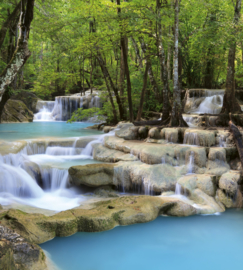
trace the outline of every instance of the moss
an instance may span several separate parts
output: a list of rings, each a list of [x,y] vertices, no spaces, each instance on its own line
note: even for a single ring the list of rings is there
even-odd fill
[[[4,253],[5,253],[4,255],[0,257],[0,270],[16,270],[18,269],[15,265],[14,261],[13,252],[10,248],[7,248]],[[2,254],[2,249],[1,252]]]
[[[123,211],[120,211],[116,213],[113,214],[113,219],[117,222],[119,223],[121,219],[120,215],[125,212],[125,210],[121,210]]]

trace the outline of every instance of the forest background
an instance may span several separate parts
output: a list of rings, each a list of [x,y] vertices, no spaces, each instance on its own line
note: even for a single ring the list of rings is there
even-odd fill
[[[136,116],[141,106],[141,95],[144,91],[143,112],[161,112],[166,105],[163,90],[168,89],[169,104],[173,104],[173,91],[174,87],[173,76],[175,72],[175,61],[178,61],[178,74],[180,91],[190,88],[223,89],[226,85],[228,59],[229,51],[232,43],[236,43],[235,66],[235,88],[243,88],[243,58],[242,19],[236,24],[234,20],[236,6],[239,1],[231,0],[131,0],[127,1],[97,0],[84,1],[80,0],[35,0],[34,17],[31,26],[28,47],[32,54],[24,66],[20,69],[11,86],[10,91],[14,92],[23,90],[32,91],[41,98],[47,100],[53,100],[55,96],[84,92],[87,88],[103,90],[103,99],[104,105],[102,111],[112,121],[124,120]],[[6,68],[16,48],[19,34],[19,16],[15,16],[4,38],[0,51],[0,74]],[[14,0],[10,1],[0,0],[0,26],[4,24],[21,1]],[[179,18],[178,47],[178,55],[175,56],[176,18],[177,14]],[[176,11],[176,4],[178,4],[178,15]]]

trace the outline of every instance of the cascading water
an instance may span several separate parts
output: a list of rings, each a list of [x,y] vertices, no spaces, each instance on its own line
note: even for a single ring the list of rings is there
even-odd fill
[[[53,111],[51,111],[45,107],[44,108],[39,111],[39,112],[34,115],[34,121],[53,121],[52,112]]]
[[[226,90],[212,90],[196,89],[198,90],[191,89],[189,93],[185,108],[186,113],[205,114],[216,114],[220,113],[221,110],[223,105],[223,99],[225,91]]]
[[[82,201],[87,200],[87,197],[83,196],[77,188],[70,187],[69,180],[68,169],[70,166],[82,164],[82,161],[89,163],[92,158],[92,144],[97,142],[102,143],[105,136],[114,135],[114,130],[113,132],[99,136],[90,143],[83,149],[77,147],[78,138],[74,138],[74,142],[70,147],[56,146],[48,146],[43,142],[29,141],[26,147],[21,150],[18,154],[11,154],[4,156],[0,156],[0,204],[4,206],[13,204],[24,205],[56,211],[66,210],[78,206]]]
[[[193,174],[194,172],[194,155],[195,155],[193,151],[192,150],[189,157],[188,170],[188,174]]]
[[[200,146],[199,138],[197,133],[192,132],[188,131],[188,133],[186,130],[184,137],[183,144],[193,145],[197,145]]]
[[[181,185],[177,183],[176,184],[175,191],[175,195],[183,195],[183,190]]]
[[[55,101],[38,101],[37,103],[36,110],[39,112],[34,115],[34,121],[65,121],[70,119],[73,112],[77,110],[79,108],[90,108],[95,107],[99,108],[102,106],[100,100],[99,96],[92,96],[90,101],[90,98],[88,98],[88,95],[83,97],[75,95],[73,96],[59,96],[55,98]]]

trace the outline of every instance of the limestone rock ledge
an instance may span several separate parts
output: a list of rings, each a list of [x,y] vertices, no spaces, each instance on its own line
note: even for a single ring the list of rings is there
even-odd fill
[[[17,269],[26,270],[43,270],[47,269],[45,258],[46,258],[44,252],[36,244],[30,243],[20,235],[14,231],[4,226],[0,226],[0,270],[7,270],[5,269],[14,270],[19,270]]]
[[[124,197],[114,198],[94,203],[90,209],[77,208],[61,212],[52,216],[47,216],[40,214],[27,214],[19,210],[12,209],[7,211],[0,211],[0,221],[3,226],[7,226],[14,230],[29,241],[38,244],[48,241],[57,236],[63,237],[72,235],[77,232],[96,232],[108,230],[120,225],[129,225],[137,223],[142,223],[149,222],[155,219],[160,215],[177,216],[188,216],[202,213],[201,210],[188,203],[177,198],[160,196],[156,197],[146,196],[122,196]]]

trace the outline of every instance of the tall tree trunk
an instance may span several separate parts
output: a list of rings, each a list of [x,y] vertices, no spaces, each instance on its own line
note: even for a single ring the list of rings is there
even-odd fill
[[[236,32],[236,27],[239,22],[241,14],[240,12],[241,10],[241,0],[237,0],[236,2],[234,18],[233,22],[234,24],[234,29],[233,38],[230,45],[228,56],[227,78],[226,81],[226,89],[223,102],[223,107],[221,113],[222,114],[235,113],[239,113],[241,112],[241,108],[235,97],[235,82],[234,78],[235,68],[235,62],[236,46],[236,42],[234,38],[234,36]]]
[[[0,48],[2,47],[6,34],[13,21],[15,21],[17,16],[19,15],[21,8],[21,2],[23,1],[20,1],[17,5],[13,11],[8,17],[6,21],[4,22],[2,27],[0,31]]]
[[[127,37],[124,36],[122,32],[121,34],[121,52],[123,60],[121,58],[121,63],[123,62],[124,66],[124,73],[126,77],[127,85],[127,91],[129,110],[129,118],[130,122],[133,122],[134,119],[133,114],[132,100],[131,89],[130,73],[128,63],[128,51],[127,49],[128,45],[128,41]],[[121,13],[120,3],[120,0],[117,0],[118,10],[117,8],[118,14],[119,17]],[[120,82],[120,87],[121,85],[121,80]],[[120,93],[122,94],[121,90]]]
[[[107,78],[105,75],[105,71],[101,70],[103,71],[103,74],[107,88],[108,93],[110,102],[111,103],[113,115],[115,124],[118,123],[117,113],[116,110],[113,99],[110,88]],[[102,67],[101,68],[102,70]]]
[[[119,91],[122,98],[124,95],[125,76],[125,71],[124,56],[122,48],[122,35],[121,33],[120,46],[120,68],[119,85]],[[118,16],[120,16],[121,10],[121,9],[119,6],[117,9]],[[117,0],[117,5],[120,6],[120,0]],[[120,27],[121,29],[121,26]]]
[[[139,68],[141,71],[143,68],[143,64],[139,49],[138,45],[137,44],[137,43],[133,37],[131,37],[131,38],[133,45],[137,60],[138,60]]]
[[[171,42],[168,43],[167,58],[167,70],[168,82],[168,84],[171,79],[171,53],[172,49]],[[169,26],[169,35],[171,35],[171,26]]]
[[[174,66],[173,71],[174,69],[173,80],[174,85],[173,88],[173,104],[171,116],[170,126],[176,126],[174,127],[183,126],[187,126],[187,125],[182,116],[182,109],[181,93],[179,81],[179,1],[181,0],[175,0],[175,15],[174,36]]]
[[[148,52],[147,51],[146,45],[143,39],[144,38],[140,38],[140,41],[143,54],[146,56],[146,63],[148,66],[148,74],[150,81],[151,85],[152,85],[155,96],[157,100],[157,101],[162,103],[163,99],[161,95],[153,72],[151,60]]]
[[[213,65],[211,57],[212,56],[212,52],[213,48],[211,46],[208,50],[207,56],[207,60],[205,73],[204,80],[204,87],[208,89],[212,89],[213,83]]]
[[[161,4],[160,0],[157,0],[158,23],[158,44],[159,50],[160,70],[160,74],[161,80],[163,83],[163,109],[162,113],[163,113],[162,119],[162,123],[164,121],[166,122],[168,119],[170,115],[170,107],[168,95],[169,93],[168,73],[167,71],[166,60],[165,52],[162,39],[161,13],[160,14]]]
[[[18,72],[23,66],[29,57],[30,57],[31,53],[28,48],[28,41],[31,21],[33,20],[34,4],[35,0],[26,0],[28,1],[21,0],[21,11],[19,21],[19,27],[20,33],[19,35],[17,47],[13,55],[11,60],[0,76],[0,106],[1,108],[2,98],[4,94],[8,89],[9,86],[13,81]],[[1,114],[0,117],[1,120]]]
[[[118,90],[115,86],[110,75],[103,58],[99,50],[99,48],[96,48],[97,52],[97,56],[96,56],[98,60],[101,67],[102,73],[103,71],[103,76],[107,79],[108,85],[109,83],[110,87],[114,92],[118,106],[120,117],[121,120],[125,119],[124,118],[124,112],[120,96],[119,95]]]
[[[125,38],[122,38],[121,43],[122,48],[123,52],[124,60],[125,73],[127,82],[127,93],[128,97],[129,113],[129,118],[130,122],[133,122],[134,119],[133,114],[132,97],[131,93],[132,91],[131,87],[130,74],[128,63],[128,58],[126,50],[126,47]]]
[[[150,62],[146,62],[145,72],[144,75],[143,86],[141,94],[140,103],[139,109],[137,115],[136,121],[140,121],[141,119],[143,108],[144,99],[145,93],[147,86],[147,81],[148,73],[149,65],[148,63]]]

